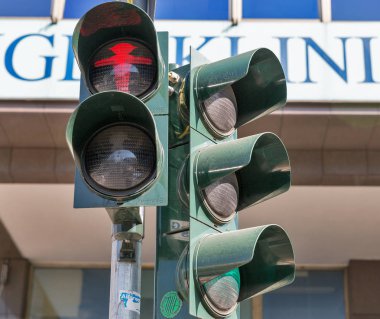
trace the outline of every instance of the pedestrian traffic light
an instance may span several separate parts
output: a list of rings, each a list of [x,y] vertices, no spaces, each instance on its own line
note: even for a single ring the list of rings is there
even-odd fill
[[[74,207],[102,207],[167,205],[167,188],[168,108],[168,64],[167,60],[168,36],[166,32],[156,32],[153,22],[146,13],[135,5],[123,2],[106,2],[91,9],[80,19],[73,32],[73,50],[82,75],[81,92],[81,102],[70,118],[66,133],[68,143],[76,164]]]
[[[159,298],[156,303],[162,307],[156,310],[156,315],[175,315],[179,318],[186,318],[190,315],[200,318],[239,318],[239,302],[252,297],[281,287],[293,282],[295,269],[293,250],[289,237],[281,227],[274,224],[238,230],[238,212],[287,191],[290,186],[290,165],[286,148],[276,135],[268,132],[237,139],[237,128],[282,107],[286,101],[286,81],[281,65],[276,56],[269,49],[259,49],[223,60],[211,63],[195,50],[191,50],[190,65],[172,70],[179,80],[172,84],[170,123],[169,175],[169,205],[158,210],[158,235],[156,292]],[[171,304],[182,304],[173,299],[173,285],[180,299],[188,302],[187,315],[182,311],[168,313]],[[170,293],[171,303],[164,298]],[[169,273],[164,275],[163,266]]]

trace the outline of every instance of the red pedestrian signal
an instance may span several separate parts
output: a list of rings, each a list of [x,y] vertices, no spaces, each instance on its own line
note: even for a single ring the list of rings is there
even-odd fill
[[[81,102],[70,117],[66,133],[68,142],[76,164],[74,207],[78,208],[93,207],[129,207],[163,205],[167,203],[168,160],[166,154],[168,145],[168,79],[164,75],[168,73],[167,49],[168,45],[168,32],[156,32],[153,21],[146,13],[135,5],[124,2],[113,1],[101,4],[91,9],[78,21],[73,34],[73,51],[82,75],[80,95]]]
[[[154,56],[148,47],[135,41],[127,40],[120,40],[106,45],[102,47],[96,52],[91,60],[88,77],[91,91],[96,92],[100,92],[110,90],[116,90],[132,94],[136,96],[142,96],[150,89],[157,80],[157,64]]]

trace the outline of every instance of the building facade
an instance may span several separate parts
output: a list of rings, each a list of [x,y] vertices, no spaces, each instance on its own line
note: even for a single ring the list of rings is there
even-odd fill
[[[245,136],[270,130],[281,137],[289,151],[292,168],[292,188],[288,193],[239,213],[240,228],[273,223],[283,225],[293,242],[297,265],[297,280],[290,286],[243,303],[241,307],[241,318],[269,319],[328,318],[374,319],[380,317],[380,199],[380,4],[373,0],[243,0],[241,14],[232,11],[233,0],[195,0],[189,1],[157,0],[156,25],[158,30],[169,31],[169,61],[181,65],[188,62],[191,45],[212,61],[217,60],[261,47],[268,47],[279,57],[287,77],[288,102],[284,109],[239,128],[238,135]],[[0,1],[0,289],[0,318],[104,318],[108,315],[109,269],[111,246],[111,223],[104,209],[89,209],[77,211],[72,208],[74,165],[65,140],[65,129],[68,118],[78,103],[80,76],[71,48],[72,32],[79,17],[102,0],[66,0],[63,19],[54,25],[50,21],[51,0],[15,1]],[[156,218],[154,208],[147,208],[146,235],[143,242],[142,318],[152,318]]]

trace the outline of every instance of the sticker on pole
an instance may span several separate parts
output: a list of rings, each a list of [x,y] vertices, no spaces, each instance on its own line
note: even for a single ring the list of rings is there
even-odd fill
[[[182,305],[182,301],[178,295],[176,291],[170,291],[165,294],[162,299],[160,305],[161,314],[166,318],[173,318],[180,312]]]
[[[126,310],[132,311],[136,312],[140,314],[141,295],[138,292],[126,290],[120,290],[119,293],[119,297],[120,301]]]

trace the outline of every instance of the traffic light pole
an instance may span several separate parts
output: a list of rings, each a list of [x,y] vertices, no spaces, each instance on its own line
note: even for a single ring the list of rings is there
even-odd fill
[[[112,222],[112,245],[111,268],[110,300],[109,309],[109,319],[136,319],[140,318],[141,290],[141,246],[144,233],[144,207],[137,208],[132,206],[131,208],[123,208],[107,209]]]
[[[121,0],[102,3],[87,11],[78,22],[74,30],[72,44],[74,55],[81,73],[80,103],[71,115],[66,128],[66,138],[76,165],[74,196],[74,208],[105,207],[113,223],[112,240],[111,278],[109,318],[140,318],[141,290],[141,246],[144,233],[144,206],[166,206],[168,202],[168,127],[169,117],[168,94],[168,79],[165,75],[168,71],[168,32],[156,32],[154,22],[155,0]]]
[[[139,217],[132,221],[121,221],[123,224],[113,224],[112,229],[112,244],[111,267],[110,293],[109,316],[110,319],[117,319],[121,318],[130,319],[136,319],[140,318],[141,291],[141,250],[142,240],[144,236],[144,207],[139,207]],[[124,0],[122,1],[134,4],[142,9],[154,20],[156,0]],[[114,218],[112,210],[108,210],[110,217],[113,222],[118,221]],[[138,225],[143,227],[139,230],[135,230]],[[126,209],[133,214],[132,210],[137,208]],[[127,227],[127,232],[120,228]],[[129,238],[124,241],[123,237]]]
[[[145,11],[150,17],[153,21],[154,20],[155,10],[156,0],[121,0],[121,1],[133,4]],[[117,1],[119,0],[115,0]]]

